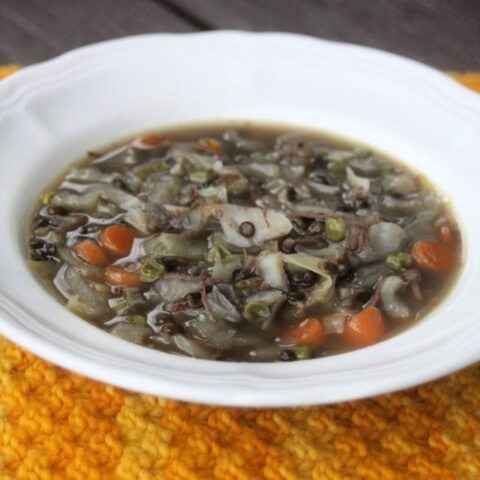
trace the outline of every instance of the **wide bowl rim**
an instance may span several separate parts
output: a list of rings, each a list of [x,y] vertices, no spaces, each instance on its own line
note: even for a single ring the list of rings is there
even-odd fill
[[[375,395],[412,386],[444,375],[480,359],[480,353],[473,345],[474,331],[464,345],[461,341],[468,333],[455,337],[455,341],[464,347],[451,358],[446,358],[445,342],[437,337],[438,353],[423,352],[424,343],[415,344],[412,350],[417,359],[417,368],[405,374],[405,368],[411,369],[410,362],[403,365],[401,357],[396,359],[399,375],[386,375],[382,365],[371,368],[361,363],[366,351],[347,353],[354,363],[358,360],[358,368],[351,366],[350,373],[356,372],[360,378],[355,385],[349,375],[330,378],[324,373],[321,386],[316,382],[317,366],[328,359],[318,359],[298,364],[226,364],[194,359],[175,358],[180,368],[178,372],[174,369],[171,375],[164,371],[157,375],[149,371],[142,371],[141,364],[117,363],[114,356],[102,355],[95,356],[82,345],[68,344],[48,331],[34,331],[26,327],[29,316],[36,315],[19,300],[3,293],[0,282],[0,326],[0,332],[10,339],[47,360],[92,378],[132,390],[190,401],[235,406],[275,407],[327,403]],[[263,43],[283,41],[331,51],[331,55],[341,52],[368,61],[377,68],[385,68],[405,76],[413,85],[439,95],[452,112],[469,119],[480,119],[480,100],[473,94],[433,68],[396,55],[366,47],[323,40],[297,34],[275,33],[257,33],[230,31],[179,34],[149,34],[110,40],[78,48],[53,59],[27,68],[0,83],[0,111],[7,112],[28,104],[45,91],[53,91],[66,79],[79,72],[88,64],[92,70],[111,54],[117,55],[123,45],[137,44],[144,48],[151,43],[161,42],[165,39],[179,39],[183,42],[202,40],[214,46],[217,42],[253,42]],[[380,357],[385,353],[375,346],[368,349],[374,357],[378,350]],[[112,338],[99,330],[95,335],[105,340]],[[188,375],[188,370],[194,363],[198,369]],[[434,361],[436,368],[426,367],[425,363]],[[127,349],[144,349],[130,344]],[[112,342],[124,342],[113,338]],[[170,359],[167,367],[173,367]]]

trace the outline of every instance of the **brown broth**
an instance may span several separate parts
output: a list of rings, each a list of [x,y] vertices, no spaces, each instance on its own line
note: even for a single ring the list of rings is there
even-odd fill
[[[265,144],[259,150],[264,157],[265,152],[277,152],[279,157],[267,162],[263,156],[262,164],[275,165],[280,163],[287,174],[292,176],[296,166],[304,166],[304,173],[299,178],[289,179],[286,173],[282,173],[287,186],[281,187],[290,189],[294,198],[289,200],[290,204],[304,204],[306,200],[317,206],[321,204],[337,212],[342,211],[339,218],[346,218],[347,238],[341,242],[333,242],[327,238],[321,216],[314,220],[302,217],[297,221],[306,225],[300,234],[290,232],[268,243],[268,249],[281,249],[283,239],[292,237],[296,240],[311,236],[308,232],[313,223],[319,223],[324,232],[317,235],[314,250],[318,251],[326,247],[334,247],[340,243],[348,245],[356,220],[364,221],[367,216],[380,212],[378,221],[397,224],[405,231],[412,231],[412,224],[417,216],[422,216],[432,210],[431,227],[428,234],[409,233],[401,249],[407,253],[413,242],[418,240],[427,239],[440,243],[438,228],[441,224],[448,225],[454,237],[451,244],[447,247],[455,251],[455,264],[448,273],[435,274],[420,270],[413,265],[396,271],[384,266],[386,254],[369,263],[361,263],[357,266],[359,251],[366,250],[365,245],[351,251],[335,263],[342,274],[347,270],[353,270],[353,278],[359,274],[358,268],[370,264],[380,264],[378,280],[394,276],[402,277],[406,283],[405,290],[400,293],[401,301],[412,312],[408,319],[398,320],[382,310],[387,332],[385,338],[400,333],[427,315],[447,296],[455,282],[460,269],[461,247],[460,233],[449,203],[433,184],[425,177],[399,161],[376,151],[365,157],[365,147],[360,146],[364,151],[355,153],[349,160],[334,160],[336,152],[351,151],[359,145],[332,135],[316,131],[287,126],[259,124],[251,122],[193,125],[161,130],[161,136],[168,140],[170,146],[178,143],[195,141],[200,138],[213,138],[222,142],[223,153],[220,157],[227,166],[238,169],[239,165],[248,168],[257,163],[250,152],[228,141],[222,140],[222,134],[227,130],[234,129],[239,132],[240,140],[236,141],[239,146],[242,141],[257,140]],[[285,341],[285,333],[306,318],[324,318],[339,311],[346,311],[350,318],[371,302],[375,296],[376,286],[367,289],[354,297],[351,304],[339,298],[339,289],[352,287],[359,288],[354,281],[340,280],[340,274],[336,279],[334,298],[320,303],[301,312],[290,299],[283,300],[274,317],[267,325],[261,328],[246,321],[241,309],[249,295],[242,297],[237,305],[241,319],[238,323],[226,323],[226,330],[235,330],[233,335],[244,341],[225,348],[213,346],[208,337],[199,337],[198,331],[189,327],[195,323],[195,316],[172,320],[172,315],[167,308],[172,302],[168,303],[161,313],[167,320],[162,320],[156,331],[142,337],[141,343],[149,347],[176,353],[187,353],[175,343],[171,343],[173,336],[184,336],[192,342],[200,343],[199,353],[192,355],[201,357],[225,360],[254,361],[278,361],[281,350],[296,351],[291,341]],[[124,210],[105,201],[101,212],[88,212],[87,223],[64,232],[62,227],[54,224],[59,217],[55,213],[61,213],[60,217],[85,216],[84,211],[74,212],[55,199],[45,207],[39,202],[34,208],[34,214],[30,222],[28,237],[38,242],[53,237],[53,243],[47,242],[47,247],[31,248],[33,256],[49,255],[44,251],[50,244],[59,246],[52,257],[55,261],[31,261],[32,269],[49,291],[62,303],[67,304],[67,298],[59,291],[54,282],[60,268],[66,263],[58,258],[58,250],[65,244],[68,250],[80,240],[90,238],[97,242],[101,230],[110,223],[124,222]],[[157,179],[166,176],[165,170],[152,171],[142,180],[140,193],[136,194],[126,182],[131,181],[128,176],[128,168],[95,163],[98,157],[123,145],[129,144],[133,139],[128,139],[87,155],[70,166],[50,184],[47,191],[56,192],[63,190],[67,192],[72,186],[85,185],[89,188],[97,183],[65,182],[65,177],[73,168],[100,167],[101,173],[107,176],[102,180],[114,185],[125,193],[134,194],[148,205],[153,194],[144,188],[149,177]],[[240,171],[250,183],[244,192],[238,193],[229,193],[229,203],[253,207],[257,191],[266,195],[266,184],[276,179],[262,178],[257,174],[246,174],[244,169]],[[324,340],[317,345],[309,345],[308,357],[315,357],[340,353],[357,348],[346,340],[344,334],[326,334]],[[130,148],[137,162],[134,166],[145,165],[157,155],[162,161],[157,163],[164,168],[172,168],[167,147],[161,144],[157,150],[147,151]],[[148,302],[144,305],[137,306],[127,315],[120,315],[126,324],[132,324],[134,315],[138,320],[142,315],[147,323],[135,327],[148,329],[153,325],[148,314],[156,308],[155,302]],[[403,195],[388,193],[390,177],[395,179],[403,174],[411,180],[416,188],[415,192]],[[368,192],[355,190],[352,186],[344,187],[348,183],[340,161],[353,168],[356,176],[369,179],[370,185]],[[99,327],[108,330],[112,329],[111,319],[115,316],[111,308],[107,308],[104,315],[90,315],[77,309],[74,311],[81,317]],[[307,180],[308,175],[318,169],[321,184],[340,189],[341,193],[332,198],[328,195],[312,193],[311,180]],[[400,202],[402,209],[409,201],[427,204],[425,208],[418,208],[403,215],[392,214],[396,207],[392,210],[385,211],[386,197],[393,198],[392,202]],[[291,293],[303,292],[308,299],[313,286],[309,285],[304,288],[292,284],[295,273],[294,268],[284,263],[284,271],[287,271]],[[188,179],[194,169],[190,169],[180,180],[183,186],[192,185],[199,191],[207,185],[221,185],[222,175],[218,175],[214,181],[201,186]],[[290,132],[301,132],[301,138],[292,142],[285,141],[282,147],[275,148],[275,139]],[[139,295],[160,297],[151,283],[143,283]],[[193,267],[193,262],[182,262],[169,272],[187,274]],[[150,238],[158,236],[162,230],[158,228],[145,232],[137,232],[137,237],[145,239],[147,245]],[[104,215],[111,209],[113,221],[106,218],[101,225],[91,222],[92,217]],[[119,298],[124,290],[120,286],[110,287],[110,294],[103,294],[110,298]],[[133,264],[137,271],[140,265],[135,258],[126,262],[121,259],[112,259],[122,266]],[[166,322],[174,330],[178,328],[180,333],[158,334],[159,329],[164,327]],[[197,266],[201,272],[211,272],[212,265],[207,265],[202,259]],[[215,157],[213,153],[199,149],[195,145],[192,152],[209,157]],[[405,280],[408,275],[407,271],[419,271],[419,280]],[[372,158],[376,173],[366,173],[366,162]],[[302,193],[301,187],[310,188],[310,198],[298,200]],[[418,285],[424,300],[416,299],[414,282]],[[59,284],[67,291],[73,287],[63,279]],[[239,292],[235,281],[231,280],[223,283],[233,285],[237,296]],[[304,247],[296,245],[296,250],[290,253],[303,253]],[[316,276],[314,285],[321,285],[321,277]],[[181,205],[194,210],[196,203]],[[208,234],[198,233],[199,238],[211,236],[210,230]],[[202,315],[208,319],[209,315],[202,306]],[[98,269],[96,283],[102,283],[98,276],[102,270]],[[169,271],[168,260],[162,257],[164,263]],[[286,211],[283,204],[279,208],[271,209]],[[96,231],[86,232],[84,228],[92,228]],[[48,214],[47,208],[52,209],[53,215]],[[299,300],[296,305],[304,303],[307,300]],[[265,288],[265,278],[262,283],[260,288]],[[362,235],[368,235],[368,227]],[[48,232],[43,236],[38,234],[40,228],[40,233]],[[104,200],[98,200],[97,207]],[[288,214],[288,218],[293,221],[293,217]],[[250,337],[255,339],[249,344]],[[238,255],[232,251],[230,255]],[[254,277],[262,277],[257,273]],[[204,293],[210,295],[211,290]],[[217,226],[217,232],[222,230]],[[186,233],[185,230],[176,233]],[[428,228],[429,221],[425,221]],[[256,256],[256,252],[249,255]],[[109,175],[113,178],[106,179]]]

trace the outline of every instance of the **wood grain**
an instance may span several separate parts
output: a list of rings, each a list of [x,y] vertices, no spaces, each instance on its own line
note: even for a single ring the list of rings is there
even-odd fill
[[[252,30],[273,30],[303,33],[334,40],[358,43],[383,49],[419,60],[441,69],[480,69],[480,0],[270,0],[209,0],[203,1],[181,0],[168,0],[178,6],[188,10],[200,21],[208,24],[214,28],[228,28]]]
[[[26,64],[43,60],[80,45],[131,34],[154,32],[182,32],[218,28],[269,31],[285,31],[303,33],[328,39],[357,43],[380,48],[416,59],[441,69],[471,70],[480,69],[480,0],[0,0],[0,63],[18,62]]]
[[[111,38],[142,33],[157,32],[185,32],[197,29],[189,21],[179,16],[171,9],[151,0],[0,0],[0,65],[10,62],[28,64],[46,59],[78,46]]]

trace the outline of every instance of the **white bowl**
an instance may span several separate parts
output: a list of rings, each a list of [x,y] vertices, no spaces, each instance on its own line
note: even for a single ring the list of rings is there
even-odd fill
[[[0,143],[2,163],[0,178],[0,333],[46,359],[87,376],[133,390],[191,401],[240,406],[282,406],[336,402],[397,390],[439,377],[480,359],[480,249],[479,206],[476,202],[480,183],[480,99],[439,72],[418,63],[372,49],[328,42],[291,34],[256,34],[233,32],[216,32],[184,35],[148,35],[106,42],[76,50],[18,73],[0,84]],[[138,131],[185,122],[222,119],[252,119],[285,122],[323,129],[373,145],[415,166],[451,195],[462,226],[464,265],[459,281],[451,294],[430,316],[401,334],[371,347],[344,354],[302,362],[261,364],[215,362],[181,357],[139,347],[105,333],[70,313],[41,286],[26,264],[26,228],[34,199],[64,167],[87,151]]]

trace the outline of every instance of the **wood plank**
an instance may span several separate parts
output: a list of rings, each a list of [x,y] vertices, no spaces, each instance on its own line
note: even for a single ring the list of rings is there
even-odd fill
[[[13,63],[28,64],[46,59],[78,46],[111,38],[142,33],[159,32],[183,32],[195,30],[194,26],[171,9],[151,0],[27,0],[0,0],[0,64]]]
[[[215,28],[298,32],[334,40],[358,43],[383,49],[422,61],[438,68],[459,70],[480,68],[480,1],[474,0],[297,0],[213,0],[203,1],[181,0],[167,0],[188,11],[195,18]]]

